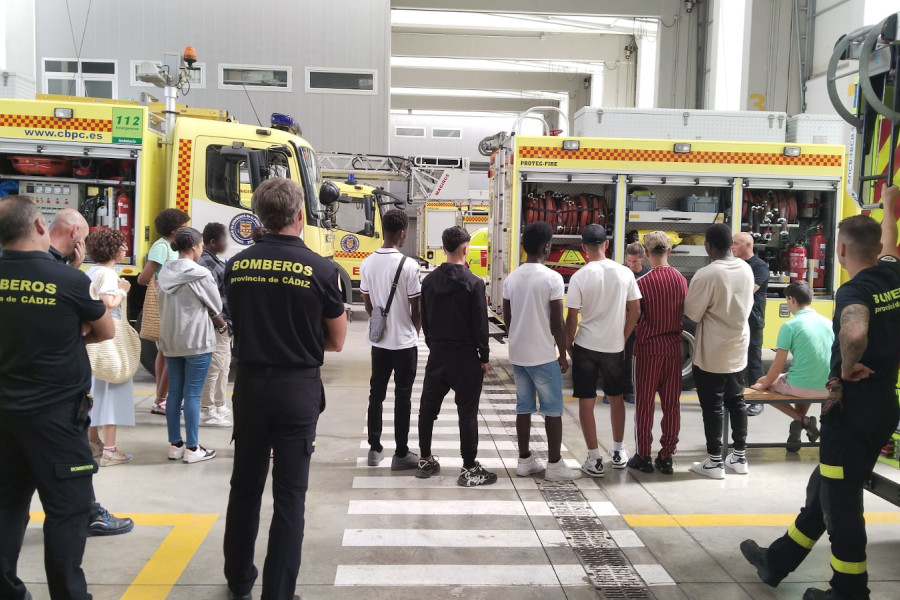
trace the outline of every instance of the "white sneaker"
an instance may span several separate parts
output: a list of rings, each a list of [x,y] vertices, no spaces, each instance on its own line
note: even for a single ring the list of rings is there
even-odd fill
[[[628,460],[628,456],[627,451],[623,448],[622,450],[616,451],[611,451],[611,464],[612,468],[617,469],[625,469],[627,465]]]
[[[533,453],[526,459],[519,458],[516,470],[517,477],[518,476],[524,477],[539,473],[545,470],[544,466],[537,459]]]
[[[222,406],[214,407],[215,413],[221,418],[226,420],[230,418],[232,414],[231,409],[224,405]]]
[[[714,462],[708,458],[704,462],[692,462],[691,471],[703,476],[715,479],[725,479],[725,474],[723,462]]]
[[[734,453],[729,454],[724,463],[726,467],[738,474],[745,475],[749,473],[749,465],[746,457],[735,457]]]
[[[567,467],[561,458],[557,463],[550,463],[548,462],[544,478],[548,481],[564,481],[573,480],[581,478],[581,472]]]
[[[592,477],[600,478],[604,476],[604,471],[602,458],[592,459],[588,456],[581,467],[582,471]]]
[[[229,427],[233,424],[230,421],[221,416],[217,413],[213,413],[205,420],[201,419],[199,426],[206,427]]]
[[[168,455],[168,460],[179,460],[183,458],[185,453],[185,448],[184,444],[180,447],[170,444],[170,447]]]
[[[185,449],[183,462],[189,464],[209,460],[216,456],[216,451],[214,450],[206,449],[199,445],[196,450]]]

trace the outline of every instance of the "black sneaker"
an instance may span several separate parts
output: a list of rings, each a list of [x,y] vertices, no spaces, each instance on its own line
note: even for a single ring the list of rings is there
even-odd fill
[[[788,452],[798,452],[801,447],[801,431],[803,430],[803,426],[800,421],[792,420],[789,426],[789,435],[786,442],[787,443],[786,450]]]
[[[665,458],[658,454],[654,461],[654,465],[660,472],[664,474],[671,475],[674,473],[673,462],[673,457],[665,457]]]
[[[431,460],[419,459],[415,477],[424,479],[440,473],[440,465],[436,456],[432,456]]]
[[[497,480],[497,475],[486,470],[480,463],[476,461],[475,466],[471,469],[462,468],[457,481],[458,486],[469,487],[494,484]]]
[[[826,591],[816,588],[808,588],[803,595],[802,600],[837,600],[838,596],[830,589]]]
[[[628,460],[627,465],[630,468],[636,469],[645,473],[653,473],[654,469],[653,465],[649,456],[643,456],[636,454]]]
[[[741,552],[747,561],[757,568],[757,574],[760,580],[772,587],[776,587],[786,575],[779,575],[772,571],[768,565],[766,549],[759,547],[757,543],[752,539],[748,539],[741,542],[740,547]],[[807,600],[806,595],[804,595],[804,600]]]
[[[123,534],[131,531],[134,527],[133,521],[129,518],[117,518],[111,515],[106,509],[101,506],[97,517],[89,524],[87,532],[87,537],[98,536],[106,536]]]

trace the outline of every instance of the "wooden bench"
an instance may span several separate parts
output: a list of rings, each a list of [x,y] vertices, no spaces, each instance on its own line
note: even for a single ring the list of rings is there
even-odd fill
[[[813,403],[823,404],[827,399],[827,392],[823,392],[823,396],[816,398],[803,398],[776,393],[769,390],[759,391],[747,387],[744,391],[744,398],[747,403],[778,404]],[[730,434],[730,422],[728,409],[723,407],[723,454],[731,445],[728,441]],[[790,445],[785,442],[757,442],[745,444],[747,448],[785,448]],[[798,447],[819,447],[818,442],[800,442],[789,446]]]

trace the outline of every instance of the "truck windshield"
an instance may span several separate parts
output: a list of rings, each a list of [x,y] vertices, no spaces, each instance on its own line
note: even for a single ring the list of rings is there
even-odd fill
[[[315,153],[311,148],[302,146],[298,148],[295,144],[295,149],[297,153],[301,158],[301,169],[303,172],[304,184],[306,199],[307,224],[320,227],[326,216],[318,195],[319,190],[322,184],[322,178]]]

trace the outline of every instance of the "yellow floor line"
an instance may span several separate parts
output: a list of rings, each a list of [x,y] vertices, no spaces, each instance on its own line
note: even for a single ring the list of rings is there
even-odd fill
[[[127,517],[133,519],[136,526],[170,526],[172,529],[132,582],[122,597],[122,600],[164,600],[168,595],[218,518],[218,514],[117,513],[117,517]],[[44,512],[31,512],[31,520],[35,523],[42,523],[44,519]]]
[[[797,515],[793,514],[693,514],[671,515],[643,515],[629,514],[621,515],[631,527],[737,527],[769,526],[786,527],[794,521]],[[895,525],[900,524],[900,512],[865,513],[866,525]]]

